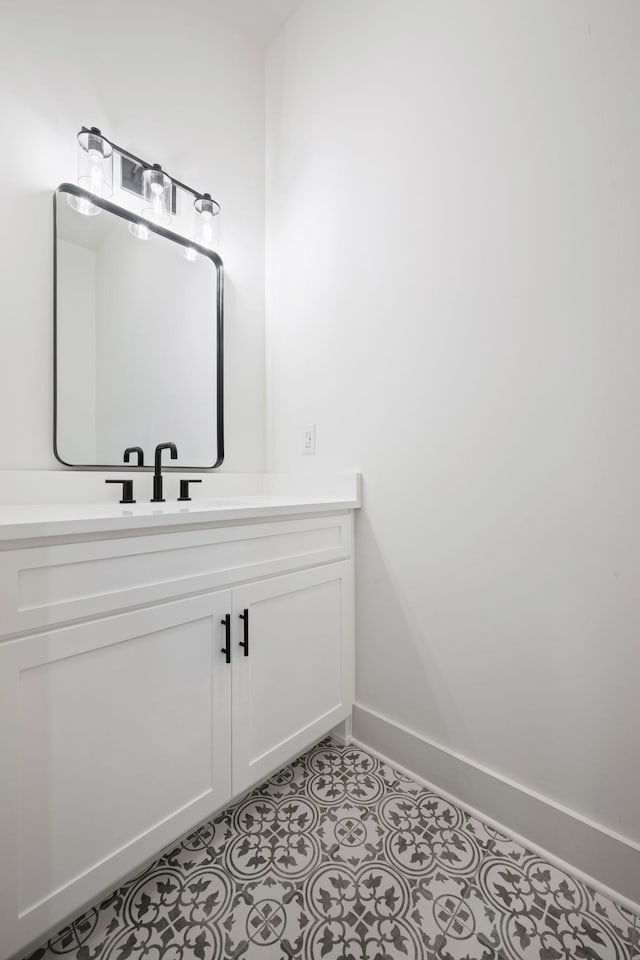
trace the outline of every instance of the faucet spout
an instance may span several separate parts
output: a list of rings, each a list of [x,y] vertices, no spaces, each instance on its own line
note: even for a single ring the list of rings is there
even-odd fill
[[[130,460],[130,454],[137,454],[137,460],[138,466],[144,466],[144,454],[143,449],[139,446],[133,446],[131,447],[127,447],[124,452],[124,462],[128,463]]]
[[[164,502],[163,491],[162,464],[162,450],[169,450],[171,459],[175,460],[178,456],[177,447],[173,442],[157,444],[155,451],[155,466],[153,484],[153,496],[151,502]]]

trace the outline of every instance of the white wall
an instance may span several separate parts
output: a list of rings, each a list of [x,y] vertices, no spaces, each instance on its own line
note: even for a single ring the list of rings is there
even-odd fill
[[[226,269],[225,410],[227,454],[223,470],[260,471],[264,464],[264,48],[235,29],[229,5],[222,0],[186,0],[178,5],[167,0],[114,0],[106,5],[81,0],[2,0],[0,16],[0,201],[4,226],[0,234],[0,468],[54,468],[52,449],[52,240],[52,192],[60,182],[76,180],[75,134],[83,124],[100,126],[107,135],[150,161],[160,161],[169,172],[220,199],[223,211],[223,257]]]
[[[268,467],[276,471],[362,469],[365,504],[357,528],[357,698],[362,704],[639,842],[640,517],[640,5],[626,0],[570,0],[545,4],[490,0],[308,0],[270,49],[268,115]],[[317,456],[299,456],[301,424],[317,423]]]

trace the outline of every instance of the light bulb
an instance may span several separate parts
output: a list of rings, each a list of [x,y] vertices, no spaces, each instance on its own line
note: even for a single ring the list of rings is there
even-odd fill
[[[219,246],[219,220],[220,206],[209,194],[205,194],[194,201],[194,206],[196,213],[195,241],[202,246],[212,250]]]
[[[158,185],[153,185],[152,215],[154,222],[158,224],[161,223],[164,211],[164,207],[162,193],[162,188],[158,188]]]
[[[213,232],[212,227],[210,222],[204,222],[202,228],[202,239],[203,245],[207,246],[211,246],[213,239]]]
[[[88,189],[92,192],[98,194],[100,193],[102,182],[102,156],[95,150],[90,150],[89,154],[90,174],[89,172],[90,185]]]
[[[143,209],[142,216],[151,222],[159,226],[168,226],[171,221],[170,211],[171,205],[172,181],[162,170],[158,164],[143,171],[143,197],[151,205]]]

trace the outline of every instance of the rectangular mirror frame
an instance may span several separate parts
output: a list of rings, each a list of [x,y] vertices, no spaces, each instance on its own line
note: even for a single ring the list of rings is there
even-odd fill
[[[152,232],[184,247],[192,247],[202,256],[211,260],[217,272],[216,323],[216,353],[217,395],[216,409],[217,429],[217,455],[215,463],[209,466],[198,466],[182,465],[173,467],[163,462],[163,471],[180,472],[209,470],[220,466],[224,458],[223,373],[223,263],[218,254],[180,235],[152,223],[128,210],[87,192],[74,184],[62,183],[55,191],[53,197],[53,451],[57,460],[65,466],[83,470],[154,471],[153,463],[140,467],[124,463],[112,464],[71,464],[63,460],[58,452],[58,357],[57,342],[58,336],[57,297],[57,200],[60,193],[70,194],[86,199],[95,205],[131,223],[143,222]]]

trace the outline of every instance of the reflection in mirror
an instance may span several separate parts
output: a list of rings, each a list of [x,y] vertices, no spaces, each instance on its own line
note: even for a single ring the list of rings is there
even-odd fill
[[[78,188],[65,185],[55,195],[56,302],[55,307],[55,453],[62,462],[76,466],[122,466],[124,448],[135,445],[145,449],[145,464],[149,464],[156,444],[172,440],[179,450],[178,469],[213,467],[222,462],[222,264],[217,256],[175,235],[150,227],[144,233],[149,239],[141,239],[128,229],[138,218],[103,200],[91,200],[101,208],[98,216],[84,216],[67,201],[79,193]]]

